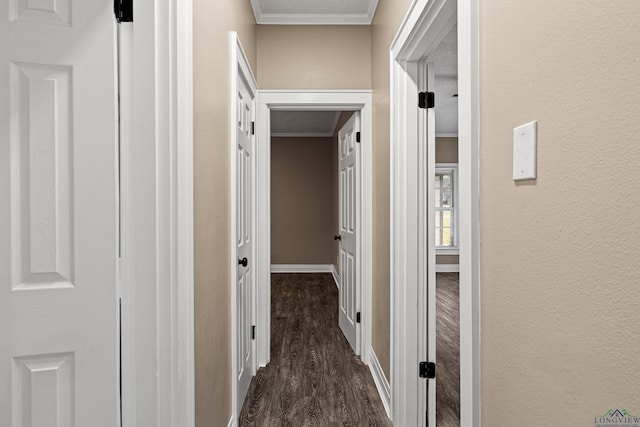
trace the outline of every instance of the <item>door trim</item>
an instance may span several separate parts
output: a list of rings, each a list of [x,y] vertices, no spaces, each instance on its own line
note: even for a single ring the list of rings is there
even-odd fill
[[[338,91],[320,90],[299,91],[293,90],[259,90],[258,95],[256,156],[257,166],[257,230],[256,238],[257,248],[256,271],[258,294],[257,322],[258,366],[266,366],[270,359],[270,247],[271,243],[270,222],[270,174],[271,160],[270,137],[270,109],[303,110],[357,110],[361,112],[361,188],[362,196],[361,233],[362,293],[361,358],[364,363],[370,365],[371,333],[372,234],[372,92],[368,90],[342,90]]]
[[[416,94],[419,89],[418,62],[437,45],[443,35],[442,30],[456,20],[458,24],[459,146],[459,162],[460,302],[461,323],[460,328],[461,426],[480,426],[480,312],[479,289],[480,272],[479,261],[479,156],[478,151],[479,141],[478,0],[414,0],[392,44],[390,55],[391,83],[391,142],[390,146],[391,168],[391,297],[391,324],[392,413],[395,426],[418,425],[418,385],[417,366],[418,346],[415,339],[407,332],[415,330],[419,317],[415,299],[418,294],[419,268],[420,263],[415,247],[425,247],[424,238],[416,237],[414,231],[419,229],[418,204],[420,166],[411,160],[419,157],[419,116],[416,106]]]
[[[170,60],[175,72],[174,82],[176,99],[175,114],[172,118],[176,131],[174,163],[176,169],[172,179],[175,191],[172,204],[177,232],[173,246],[178,252],[173,254],[177,270],[173,296],[177,299],[175,312],[171,313],[176,332],[171,344],[172,351],[177,357],[172,370],[172,391],[171,396],[173,412],[171,425],[181,427],[195,427],[195,353],[194,272],[194,240],[193,137],[193,0],[171,0],[176,22],[174,36],[176,49]]]
[[[231,67],[230,72],[231,80],[230,101],[230,179],[231,211],[230,223],[231,231],[230,241],[231,247],[230,267],[231,287],[231,337],[232,375],[231,379],[232,389],[232,418],[234,423],[238,422],[243,402],[238,402],[237,359],[238,330],[237,319],[237,270],[238,266],[237,247],[237,205],[236,201],[237,195],[237,125],[238,117],[237,98],[239,79],[244,78],[247,82],[249,89],[255,100],[252,120],[256,121],[256,112],[258,93],[256,80],[236,32],[230,32],[230,43]],[[257,254],[258,235],[256,227],[256,213],[255,208],[250,211],[251,228],[254,233],[250,261],[255,263],[254,273],[250,276],[251,280],[252,305],[251,314],[252,323],[257,325],[256,320],[256,280],[258,264],[253,260],[257,260]],[[252,140],[254,156],[251,163],[252,199],[251,206],[256,207],[257,180],[256,167],[257,146],[255,135]],[[257,370],[256,361],[256,341],[252,339],[252,357],[251,376],[254,376]]]
[[[134,16],[150,18],[137,20],[133,32],[133,24],[119,24],[121,54],[120,68],[121,94],[121,205],[122,249],[121,276],[123,284],[122,349],[123,426],[133,426],[146,423],[162,426],[195,427],[194,348],[194,317],[193,300],[194,282],[193,231],[192,42],[192,0],[158,0],[134,2]]]

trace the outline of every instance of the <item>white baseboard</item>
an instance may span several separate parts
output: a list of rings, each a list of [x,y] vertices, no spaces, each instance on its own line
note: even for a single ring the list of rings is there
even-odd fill
[[[227,425],[227,427],[235,427],[234,419],[233,415],[232,415]]]
[[[459,272],[459,264],[436,264],[436,272],[443,272],[441,273],[450,272]]]
[[[333,264],[271,264],[271,272],[274,273],[333,273]]]
[[[332,275],[335,283],[337,288],[339,288],[339,276],[337,271],[334,265],[331,265],[332,269]]]
[[[388,417],[391,418],[390,407],[390,385],[382,369],[378,359],[373,348],[370,348],[370,360],[369,367],[371,372],[377,389]]]

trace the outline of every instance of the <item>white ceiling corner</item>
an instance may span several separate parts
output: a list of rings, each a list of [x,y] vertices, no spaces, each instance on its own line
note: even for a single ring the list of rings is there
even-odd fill
[[[334,137],[337,125],[340,115],[340,111],[323,111],[319,110],[313,111],[293,111],[275,110],[271,112],[271,136],[276,137]]]
[[[371,25],[377,6],[378,0],[251,0],[252,7],[257,24],[287,25]]]

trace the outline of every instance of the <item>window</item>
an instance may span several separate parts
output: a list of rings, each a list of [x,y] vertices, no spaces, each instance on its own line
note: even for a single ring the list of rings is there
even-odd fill
[[[438,253],[457,253],[458,244],[457,239],[457,164],[436,164],[435,189],[435,245]]]

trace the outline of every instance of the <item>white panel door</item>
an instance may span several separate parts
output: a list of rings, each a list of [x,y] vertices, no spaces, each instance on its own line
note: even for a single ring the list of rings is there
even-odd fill
[[[254,261],[253,256],[253,199],[253,172],[254,168],[252,124],[254,116],[255,102],[255,96],[243,78],[238,78],[237,111],[237,135],[236,168],[237,177],[236,198],[236,216],[237,255],[238,259],[236,291],[237,358],[238,404],[240,409],[248,390],[253,374],[255,352],[253,348],[252,337],[253,274]]]
[[[338,135],[339,163],[339,230],[340,234],[339,265],[340,282],[339,293],[339,326],[356,354],[360,354],[360,326],[357,320],[357,314],[360,308],[360,297],[361,293],[360,280],[360,266],[358,254],[360,249],[359,230],[360,202],[359,145],[356,141],[356,135],[359,130],[359,112],[355,112],[352,116],[339,131]]]
[[[106,0],[5,0],[0,7],[0,425],[4,427],[40,426],[116,426],[119,422],[118,304],[116,291],[117,225],[116,27],[113,14],[113,2]]]

